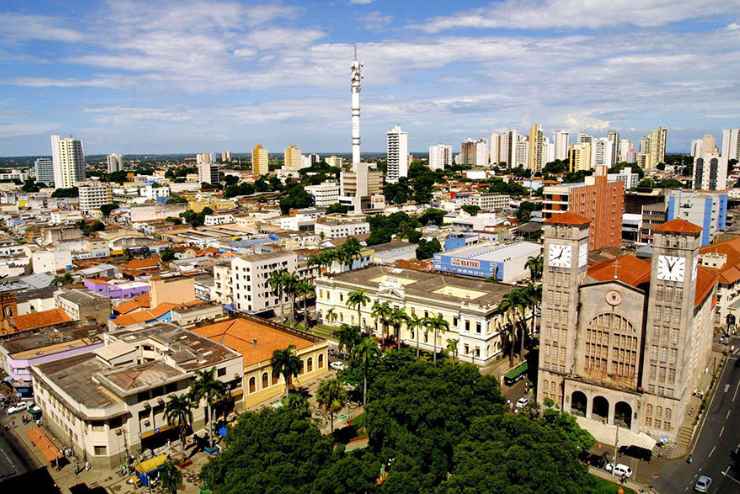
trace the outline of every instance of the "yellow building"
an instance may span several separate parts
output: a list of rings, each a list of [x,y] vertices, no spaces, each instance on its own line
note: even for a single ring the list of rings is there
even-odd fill
[[[587,142],[570,145],[568,150],[569,168],[571,172],[575,172],[584,170],[587,171],[592,169],[592,154],[591,143]]]
[[[302,154],[300,148],[292,144],[285,148],[284,155],[284,167],[289,170],[296,171],[302,168]]]
[[[541,125],[537,123],[535,123],[531,126],[528,143],[529,148],[528,151],[528,169],[534,172],[539,171],[543,168],[545,159],[544,152],[544,136]]]
[[[328,360],[328,345],[327,341],[306,333],[260,319],[242,315],[240,317],[193,329],[195,333],[217,342],[242,355],[244,368],[243,383],[244,403],[245,409],[254,409],[277,399],[285,393],[285,382],[282,376],[274,373],[270,362],[274,351],[294,347],[296,355],[301,359],[302,367],[297,377],[293,378],[293,386],[303,386],[320,379],[329,373]]]
[[[237,207],[237,203],[232,200],[213,197],[209,197],[199,200],[192,200],[188,202],[188,209],[189,209],[196,213],[200,213],[204,208],[208,207],[215,212],[235,209]]]
[[[264,175],[269,174],[269,151],[260,144],[258,144],[253,148],[252,155],[252,171],[255,176]]]

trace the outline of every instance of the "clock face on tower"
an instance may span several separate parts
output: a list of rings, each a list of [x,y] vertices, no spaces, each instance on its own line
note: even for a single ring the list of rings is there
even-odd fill
[[[679,282],[683,281],[685,276],[686,262],[685,258],[681,257],[660,255],[658,258],[657,272],[657,276],[659,280]]]
[[[554,244],[550,244],[548,255],[548,265],[552,267],[571,267],[572,263],[572,248],[570,245]]]

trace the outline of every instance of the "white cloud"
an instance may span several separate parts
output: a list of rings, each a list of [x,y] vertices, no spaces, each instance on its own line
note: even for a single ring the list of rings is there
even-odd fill
[[[485,7],[433,18],[416,26],[420,30],[432,33],[459,28],[468,28],[547,29],[606,28],[621,25],[631,25],[643,27],[651,27],[660,26],[688,19],[704,18],[719,15],[735,13],[740,5],[739,0],[694,0],[690,2],[675,2],[660,0],[592,0],[585,2],[578,0],[504,0]]]
[[[65,27],[60,26],[58,21],[52,17],[36,15],[26,15],[6,12],[0,14],[0,25],[2,25],[2,29],[0,29],[0,38],[7,38],[13,41],[22,41],[35,40],[69,42],[78,42],[83,40],[84,36],[78,31]]]
[[[739,24],[736,22],[732,22],[726,26],[726,29],[729,31],[735,31],[740,30],[740,24]]]
[[[385,15],[378,11],[373,11],[359,18],[363,24],[365,28],[372,31],[376,30],[380,30],[386,27],[393,21],[393,17],[389,15]]]
[[[354,5],[368,5],[372,3],[373,3],[374,0],[350,0],[350,3]]]
[[[58,124],[54,123],[0,123],[0,139],[5,139],[35,135],[46,134],[58,128]]]

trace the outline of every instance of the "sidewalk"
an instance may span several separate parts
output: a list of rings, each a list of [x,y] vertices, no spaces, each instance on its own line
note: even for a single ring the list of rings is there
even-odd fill
[[[604,470],[598,469],[593,467],[589,467],[589,473],[603,479],[625,487],[631,489],[637,493],[652,493],[656,492],[652,488],[628,479],[623,483],[620,482],[619,477],[615,476]]]

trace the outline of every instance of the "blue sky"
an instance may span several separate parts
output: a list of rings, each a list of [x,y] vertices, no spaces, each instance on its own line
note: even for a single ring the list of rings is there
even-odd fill
[[[409,133],[410,150],[421,151],[438,141],[458,146],[461,140],[509,127],[525,130],[536,120],[549,132],[561,128],[600,135],[613,128],[634,139],[657,125],[669,126],[669,150],[687,151],[691,139],[729,127],[740,127],[740,0],[505,0],[496,2],[364,0],[254,2],[235,0],[109,0],[2,0],[0,12],[0,156],[49,153],[49,133],[75,135],[83,140],[87,153],[145,153],[220,151],[246,152],[258,141],[276,153],[292,142],[306,151],[350,151],[349,67],[355,42],[366,70],[362,94],[363,151],[381,151],[384,146],[384,131],[398,123]]]

